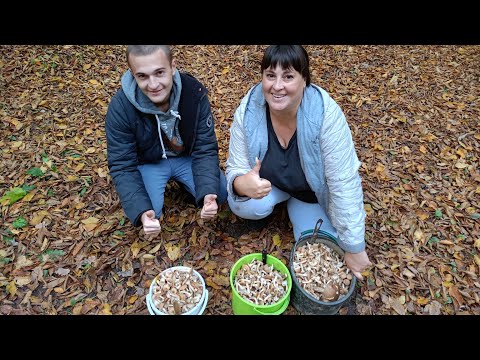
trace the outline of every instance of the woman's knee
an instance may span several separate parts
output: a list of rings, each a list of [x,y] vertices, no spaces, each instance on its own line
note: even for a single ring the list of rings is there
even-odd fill
[[[242,218],[252,220],[257,220],[262,219],[266,217],[272,213],[274,206],[262,200],[252,199],[245,201],[234,201],[229,195],[228,199],[228,203],[231,211],[236,215]]]

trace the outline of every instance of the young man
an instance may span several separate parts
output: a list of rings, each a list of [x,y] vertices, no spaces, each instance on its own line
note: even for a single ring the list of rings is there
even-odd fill
[[[113,97],[109,105],[106,117],[107,156],[109,170],[126,215],[135,226],[143,225],[144,233],[156,235],[162,230],[159,221],[162,212],[166,184],[171,179],[181,183],[194,198],[198,207],[202,207],[201,214],[202,219],[212,219],[217,214],[218,204],[226,201],[227,196],[225,176],[219,167],[218,146],[214,129],[214,123],[206,88],[192,76],[178,71],[169,46],[165,45],[128,45],[126,55],[129,68],[122,77],[121,82],[122,87]]]

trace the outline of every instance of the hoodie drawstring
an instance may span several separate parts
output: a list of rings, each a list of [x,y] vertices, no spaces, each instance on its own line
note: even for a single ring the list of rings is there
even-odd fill
[[[158,117],[159,116],[155,114],[155,115],[157,122],[158,135],[160,140],[161,145],[163,154],[162,153],[162,158],[165,159],[167,159],[167,157],[163,141],[161,133],[160,121]]]

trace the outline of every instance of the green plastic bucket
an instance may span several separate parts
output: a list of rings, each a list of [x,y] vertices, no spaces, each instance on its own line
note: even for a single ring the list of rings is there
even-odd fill
[[[234,281],[237,271],[241,268],[243,264],[249,264],[255,259],[262,261],[262,253],[253,253],[240,258],[233,266],[230,273],[230,283],[232,290],[232,303],[233,313],[236,315],[280,315],[285,311],[289,304],[290,298],[290,294],[292,287],[292,279],[288,268],[278,259],[273,256],[267,254],[267,265],[273,265],[273,268],[283,274],[287,274],[287,293],[277,302],[270,305],[257,305],[242,298],[238,293],[234,285]]]

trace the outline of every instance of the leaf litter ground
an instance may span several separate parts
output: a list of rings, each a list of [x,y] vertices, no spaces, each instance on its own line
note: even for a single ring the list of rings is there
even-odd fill
[[[50,46],[2,45],[0,49],[0,158],[2,170],[0,174],[0,314],[147,314],[145,296],[151,281],[161,270],[174,265],[191,265],[203,275],[211,295],[205,314],[232,314],[229,269],[240,256],[266,249],[287,264],[294,239],[285,206],[278,206],[263,230],[254,230],[223,206],[215,222],[204,223],[186,193],[175,182],[168,185],[161,238],[147,239],[126,220],[108,174],[104,128],[104,119],[110,98],[118,88],[125,66],[123,46],[100,46],[60,45]],[[350,304],[340,310],[340,314],[480,314],[480,173],[479,169],[480,139],[480,46],[307,46],[311,59],[312,81],[326,89],[343,109],[351,129],[360,161],[365,198],[367,249],[374,266],[364,275]],[[249,88],[260,80],[259,63],[265,46],[174,46],[180,70],[190,72],[207,86],[215,118],[221,165],[224,170],[228,151],[229,130],[236,107]],[[297,314],[290,305],[285,314]]]

